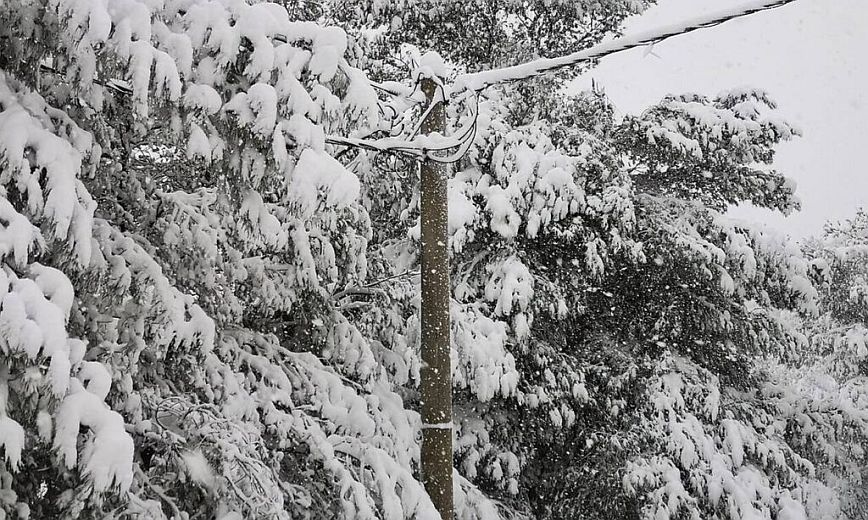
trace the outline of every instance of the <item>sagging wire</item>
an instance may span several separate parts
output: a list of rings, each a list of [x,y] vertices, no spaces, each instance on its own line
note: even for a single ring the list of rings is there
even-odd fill
[[[388,133],[390,137],[396,138],[404,132],[407,123],[405,118],[401,118],[397,124],[395,121],[399,119],[399,111],[393,104],[382,101],[378,101],[377,106],[380,113],[389,122],[390,126]],[[402,91],[379,82],[370,81],[370,85],[375,89],[390,95],[410,105],[420,105],[422,101],[414,97],[419,90],[420,83],[417,81],[414,85],[409,91]],[[392,113],[389,117],[386,113],[387,110]],[[426,114],[430,112],[430,107]]]
[[[473,111],[472,121],[469,126],[469,130],[465,131],[461,139],[460,145],[455,153],[444,157],[433,154],[427,155],[427,158],[436,162],[444,164],[448,164],[458,162],[471,148],[476,138],[478,126],[479,104],[479,96],[475,92],[475,108]]]
[[[439,163],[454,163],[461,159],[471,146],[477,134],[479,110],[479,95],[475,92],[468,92],[474,99],[471,111],[470,122],[465,124],[453,135],[448,138],[450,142],[435,147],[423,147],[411,141],[399,140],[391,138],[373,140],[332,136],[326,136],[326,143],[342,146],[350,146],[370,151],[409,155],[418,159],[429,159]],[[423,115],[420,121],[424,121],[436,103],[432,103]],[[434,152],[446,152],[458,148],[455,153],[443,156],[438,155]],[[415,126],[419,127],[421,123]]]
[[[409,135],[409,139],[413,139],[417,134],[426,120],[438,103],[436,102],[431,102],[421,116],[418,121],[414,126]],[[446,98],[445,91],[441,82],[435,83],[435,97],[438,91],[439,91],[442,100],[445,103]]]
[[[420,148],[417,146],[398,146],[393,149],[399,152],[408,153],[443,164],[454,163],[461,159],[469,149],[475,139],[478,125],[479,103],[479,96],[474,92],[475,106],[471,111],[471,120],[469,124],[464,124],[460,130],[450,137],[456,140],[455,142],[436,147],[430,147]],[[445,152],[457,148],[457,152],[450,155],[440,156],[432,152]],[[423,121],[435,104],[436,103],[432,103],[422,120]]]

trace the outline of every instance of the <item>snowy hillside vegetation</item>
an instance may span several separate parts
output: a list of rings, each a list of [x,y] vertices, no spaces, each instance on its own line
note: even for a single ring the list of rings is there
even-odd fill
[[[867,221],[862,214],[804,249],[774,232],[728,218],[727,207],[745,202],[787,213],[799,208],[792,182],[772,168],[775,146],[800,132],[776,115],[772,96],[758,89],[728,90],[713,98],[689,94],[668,97],[639,115],[619,116],[599,90],[567,95],[561,88],[580,68],[452,96],[451,82],[463,74],[581,50],[616,32],[624,18],[647,7],[644,0],[458,1],[36,0],[4,0],[0,10],[0,519],[439,519],[420,477],[419,159],[428,153],[448,162],[455,519],[769,519],[788,520],[866,518],[865,467],[868,436]],[[418,136],[425,107],[419,77],[441,76],[449,124],[444,135]]]

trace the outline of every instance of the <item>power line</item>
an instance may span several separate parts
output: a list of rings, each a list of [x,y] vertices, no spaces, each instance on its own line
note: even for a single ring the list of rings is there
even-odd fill
[[[755,0],[748,4],[702,16],[676,24],[643,32],[596,45],[587,49],[556,58],[543,58],[519,65],[461,75],[456,78],[454,93],[459,93],[466,90],[480,91],[490,86],[532,78],[548,72],[576,65],[580,63],[602,58],[620,52],[643,46],[652,45],[673,37],[716,26],[729,21],[776,8],[795,2],[797,0]]]

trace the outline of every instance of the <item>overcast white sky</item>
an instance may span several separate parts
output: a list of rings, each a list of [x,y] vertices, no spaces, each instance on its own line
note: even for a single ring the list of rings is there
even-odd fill
[[[694,92],[710,95],[735,87],[748,85],[764,88],[778,102],[780,113],[803,130],[804,136],[780,147],[774,166],[797,182],[802,211],[787,218],[754,208],[738,209],[733,214],[746,218],[763,221],[798,238],[819,233],[825,221],[847,218],[860,206],[868,206],[868,33],[868,0],[798,0],[790,5],[668,40],[655,46],[650,56],[641,49],[617,54],[604,59],[598,67],[578,81],[588,86],[592,77],[600,84],[622,112],[636,113],[670,93]],[[660,0],[658,5],[629,21],[625,33],[646,29],[741,3],[737,0]]]

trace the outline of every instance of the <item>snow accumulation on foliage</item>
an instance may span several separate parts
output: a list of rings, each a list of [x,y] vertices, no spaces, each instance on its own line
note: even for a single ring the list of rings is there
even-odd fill
[[[455,155],[448,181],[456,520],[615,518],[825,519],[863,518],[868,502],[864,482],[868,432],[866,218],[861,214],[804,248],[770,230],[729,219],[726,208],[743,201],[787,213],[798,208],[793,183],[771,168],[775,146],[800,132],[776,116],[770,95],[755,89],[668,97],[641,114],[619,117],[600,91],[565,96],[561,87],[575,70],[469,93],[449,84],[459,76],[471,87],[535,57],[580,52],[618,29],[621,19],[646,7],[640,0],[556,0],[548,2],[381,0],[268,3],[243,0],[5,0],[0,9],[0,518],[281,519],[437,519],[420,477],[419,154]],[[418,78],[440,75],[449,125],[443,135],[417,136],[424,109]]]

